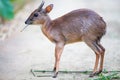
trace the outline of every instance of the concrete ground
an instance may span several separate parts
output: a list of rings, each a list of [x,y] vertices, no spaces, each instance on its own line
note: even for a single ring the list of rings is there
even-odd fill
[[[53,78],[49,77],[34,77],[30,71],[31,69],[46,70],[52,70],[54,65],[54,49],[55,45],[48,40],[42,33],[39,26],[32,25],[28,27],[25,31],[21,32],[19,31],[25,26],[24,22],[32,11],[39,6],[39,5],[41,1],[40,0],[36,0],[28,4],[21,10],[16,14],[15,19],[8,24],[3,25],[6,27],[11,27],[9,32],[8,34],[8,38],[0,41],[0,80],[53,80]],[[88,8],[93,10],[100,14],[105,20],[107,23],[107,32],[105,36],[103,37],[101,42],[106,49],[104,67],[104,69],[108,70],[120,70],[120,26],[120,19],[119,21],[120,15],[119,17],[120,11],[119,4],[119,0],[113,1],[115,0],[98,0],[100,1],[94,0],[73,0],[62,0],[58,1],[54,0],[52,1],[46,0],[46,2],[45,6],[53,2],[54,6],[53,10],[50,14],[51,18],[53,19],[66,13],[72,10],[80,8]],[[94,65],[95,55],[91,49],[85,44],[82,42],[78,43],[77,43],[66,45],[66,46],[62,55],[60,65],[60,70],[63,70],[68,71],[66,70],[83,71],[92,70]],[[68,74],[64,75],[60,75],[55,79],[62,80],[78,80],[78,77],[75,78],[71,76],[73,75]],[[88,75],[77,74],[79,75],[79,80],[87,80],[89,79]]]

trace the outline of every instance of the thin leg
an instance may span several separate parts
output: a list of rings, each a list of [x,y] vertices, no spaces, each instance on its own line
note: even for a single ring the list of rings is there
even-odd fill
[[[58,73],[59,68],[60,58],[64,48],[64,44],[62,43],[57,43],[55,49],[55,63],[54,70],[54,74],[53,78],[56,78]]]
[[[102,72],[103,68],[104,56],[105,49],[104,48],[101,44],[98,44],[100,48],[100,53],[101,57],[100,61],[100,65],[99,69],[97,73],[98,74]]]
[[[94,51],[96,55],[96,59],[94,69],[92,73],[91,75],[90,73],[90,77],[94,77],[92,76],[96,75],[97,70],[99,61],[100,50],[99,49],[97,46],[98,46],[94,40],[94,42],[92,41],[85,41],[88,46]]]
[[[94,68],[93,72],[95,73],[97,71],[99,60],[99,54],[96,53],[96,59]]]

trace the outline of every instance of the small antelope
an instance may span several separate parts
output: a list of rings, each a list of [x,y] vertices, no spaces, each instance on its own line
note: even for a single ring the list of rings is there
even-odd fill
[[[87,9],[78,9],[70,12],[56,19],[52,20],[51,19],[48,15],[53,8],[53,4],[48,5],[45,9],[42,8],[44,4],[44,1],[42,1],[41,5],[34,11],[33,11],[29,17],[25,22],[25,24],[29,25],[36,24],[40,24],[42,25],[42,29],[41,27],[43,33],[48,39],[56,44],[55,51],[55,58],[54,73],[53,78],[56,78],[58,73],[59,69],[60,58],[63,51],[65,45],[71,43],[83,41],[95,52],[96,58],[94,69],[92,73],[91,72],[90,77],[94,77],[93,76],[98,74],[102,72],[103,69],[104,55],[105,50],[103,46],[101,45],[100,40],[105,33],[106,31],[106,24],[104,20],[103,20],[101,16],[100,16],[95,12],[91,10]],[[97,65],[100,64],[99,66]]]

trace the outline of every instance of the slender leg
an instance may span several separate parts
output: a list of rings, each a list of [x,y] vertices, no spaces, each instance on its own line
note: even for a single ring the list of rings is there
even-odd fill
[[[62,43],[57,43],[55,49],[55,63],[54,70],[54,74],[53,78],[56,78],[57,76],[59,67],[60,59],[62,53],[64,48],[64,44]]]
[[[99,60],[99,54],[96,53],[96,59],[94,68],[93,72],[95,73],[97,71]]]
[[[100,61],[100,65],[99,69],[97,73],[98,74],[102,72],[103,68],[104,56],[105,48],[100,44],[98,44],[98,45],[100,49],[100,54],[101,58]]]
[[[98,46],[96,43],[96,41],[85,41],[86,44],[94,51],[96,55],[96,59],[94,69],[92,73],[91,72],[90,77],[94,77],[92,76],[96,75],[97,70],[99,61],[100,50],[99,49],[97,46]]]

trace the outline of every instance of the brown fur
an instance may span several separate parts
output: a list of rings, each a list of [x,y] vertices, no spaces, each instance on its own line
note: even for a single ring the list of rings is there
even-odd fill
[[[63,15],[63,16],[58,18],[54,20],[51,20],[47,13],[51,11],[53,6],[54,5],[50,5],[45,9],[43,9],[39,10],[39,8],[34,11],[30,16],[25,23],[28,24],[42,24],[42,31],[49,40],[55,43],[56,43],[55,54],[55,68],[54,66],[55,73],[54,77],[58,76],[57,75],[58,70],[59,66],[60,57],[62,53],[63,49],[66,44],[76,42],[83,41],[94,51],[96,55],[96,59],[95,66],[93,72],[90,76],[94,76],[96,74],[100,73],[102,71],[103,67],[104,54],[105,50],[100,43],[100,41],[101,37],[105,34],[106,30],[106,24],[102,18],[101,16],[100,16],[95,12],[91,10],[87,9],[80,9],[72,11],[67,14]],[[100,60],[100,67],[98,71],[97,69],[99,61],[99,57],[101,57]],[[35,17],[34,14],[38,13],[38,17]]]

